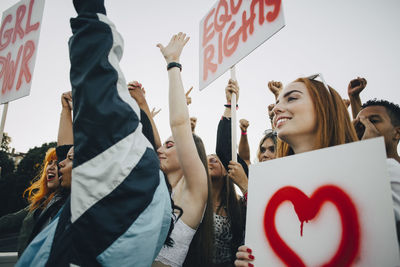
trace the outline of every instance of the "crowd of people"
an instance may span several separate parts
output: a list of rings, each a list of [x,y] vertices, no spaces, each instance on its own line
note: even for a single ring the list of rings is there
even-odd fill
[[[305,152],[380,136],[384,136],[396,224],[400,230],[400,157],[397,152],[400,135],[400,106],[384,100],[370,100],[362,105],[360,95],[367,83],[365,78],[357,78],[349,82],[348,101],[342,99],[338,92],[327,84],[321,74],[299,78],[285,86],[275,81],[268,82],[268,86],[277,101],[268,106],[272,129],[266,129],[256,149],[256,162],[252,162],[247,136],[250,123],[247,119],[240,120],[241,134],[237,152],[231,149],[231,100],[233,93],[239,101],[240,88],[237,81],[229,80],[225,89],[226,97],[225,107],[216,134],[216,150],[207,154],[202,140],[195,132],[197,119],[189,115],[188,106],[191,100],[182,83],[180,56],[189,38],[185,33],[174,34],[167,45],[157,44],[166,63],[169,81],[169,111],[171,136],[162,142],[153,118],[160,111],[150,110],[142,84],[136,81],[127,84],[118,64],[122,54],[121,37],[107,17],[103,0],[73,1],[78,17],[71,20],[73,35],[69,41],[72,91],[61,94],[62,109],[56,149],[52,148],[47,152],[39,178],[26,190],[29,206],[21,211],[0,218],[0,228],[8,227],[11,221],[20,228],[18,266],[176,266],[253,266],[252,262],[256,256],[244,243],[245,232],[249,165]],[[231,161],[232,152],[237,154],[237,161]],[[348,106],[351,106],[353,119],[349,117]]]

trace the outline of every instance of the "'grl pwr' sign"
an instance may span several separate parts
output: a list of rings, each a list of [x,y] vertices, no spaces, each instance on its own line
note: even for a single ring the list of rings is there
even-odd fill
[[[22,0],[4,12],[0,29],[0,104],[5,103],[29,95],[36,55],[42,17],[44,6],[44,0]]]
[[[203,19],[200,23],[200,66],[199,70],[200,74],[200,89],[204,88],[221,75],[228,69],[250,53],[284,26],[283,10],[281,4],[281,0],[219,0]]]

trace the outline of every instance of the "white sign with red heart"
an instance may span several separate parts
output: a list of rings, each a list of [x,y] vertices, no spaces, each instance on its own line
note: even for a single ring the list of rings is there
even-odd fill
[[[386,157],[383,138],[352,143],[300,154],[253,165],[250,166],[246,231],[246,245],[252,249],[256,266],[399,266],[399,254],[390,184],[386,168]]]

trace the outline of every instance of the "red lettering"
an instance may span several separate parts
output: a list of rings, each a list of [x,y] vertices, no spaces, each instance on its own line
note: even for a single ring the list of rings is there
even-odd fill
[[[228,21],[230,21],[232,17],[229,13],[228,3],[224,0],[220,0],[218,5],[217,8],[216,13],[214,17],[214,27],[217,32],[218,32],[222,31]],[[219,13],[221,7],[223,7],[225,11],[225,13],[218,17]],[[218,19],[221,23],[222,21],[222,24],[218,24]]]
[[[224,55],[227,57],[231,56],[236,50],[239,42],[239,36],[241,32],[241,29],[238,30],[234,35],[230,36],[231,31],[232,31],[235,26],[236,23],[233,21],[230,25],[225,36],[224,43]],[[231,48],[228,47],[231,46]]]
[[[250,7],[251,13],[251,17],[253,21],[256,16],[254,10],[255,9],[255,5],[258,4],[259,8],[259,17],[258,15],[259,21],[259,25],[262,25],[264,22],[264,0],[252,0],[252,2]],[[253,25],[253,22],[252,23]]]
[[[14,30],[12,42],[14,44],[16,40],[17,34],[19,35],[20,39],[23,39],[24,35],[24,31],[21,26],[21,23],[25,15],[26,9],[25,5],[22,5],[18,7],[16,14],[16,18]]]
[[[207,26],[208,22],[208,21],[214,13],[215,9],[214,7],[210,12],[205,19],[204,23],[203,38],[202,46],[204,47],[214,36],[213,23]],[[212,31],[209,35],[210,30],[212,30]]]
[[[22,82],[22,76],[25,76],[26,83],[30,83],[31,79],[31,73],[28,65],[32,56],[33,56],[35,49],[35,45],[33,41],[29,40],[25,43],[25,45],[20,70],[18,79],[16,87],[16,91],[17,89],[18,91],[21,86]]]
[[[242,0],[239,0],[237,5],[235,7],[234,0],[230,0],[230,3],[231,11],[233,15],[237,14],[237,13],[239,10],[241,6],[242,2]]]
[[[274,21],[278,16],[280,12],[281,0],[265,0],[266,5],[271,6],[271,5],[274,6],[274,10],[269,12],[268,13],[266,17],[267,21],[270,22]]]
[[[10,43],[13,30],[14,29],[10,29],[6,30],[5,33],[4,30],[6,24],[11,22],[12,20],[12,16],[10,13],[4,20],[2,25],[0,29],[0,51],[6,48],[8,45]],[[7,41],[4,43],[2,43],[3,36],[5,38],[6,38]],[[4,33],[4,35],[3,35],[3,31]]]
[[[242,41],[245,42],[247,41],[247,29],[249,26],[249,32],[251,36],[254,30],[254,26],[253,24],[254,20],[254,17],[250,16],[250,17],[247,21],[246,16],[246,12],[245,10],[242,14],[242,24],[241,29],[242,37]]]
[[[203,79],[204,81],[207,80],[209,70],[214,73],[216,72],[217,68],[217,64],[211,62],[214,56],[214,46],[211,44],[207,46],[204,51],[204,58],[203,63],[204,61],[203,70]]]
[[[14,83],[16,71],[19,65],[20,57],[21,59],[21,54],[23,49],[23,45],[21,45],[18,51],[17,58],[15,62],[11,59],[11,55],[10,51],[7,55],[7,58],[3,57],[0,57],[0,64],[2,65],[2,69],[0,73],[0,78],[3,77],[2,92],[3,95],[5,93],[7,89],[11,90]]]
[[[31,19],[32,11],[34,3],[34,0],[31,0],[29,6],[28,16],[26,24],[25,33],[26,34],[30,33],[30,32],[38,29],[39,27],[39,22],[38,22],[33,25],[31,25]]]
[[[221,64],[223,60],[223,36],[222,32],[220,32],[218,38],[218,63]]]
[[[0,63],[2,66],[0,73],[0,80],[3,77],[2,94],[6,93],[5,92],[5,89],[7,85],[8,82],[7,77],[8,75],[6,74],[7,70],[7,66],[8,66],[7,62],[7,58],[3,57],[0,56]]]

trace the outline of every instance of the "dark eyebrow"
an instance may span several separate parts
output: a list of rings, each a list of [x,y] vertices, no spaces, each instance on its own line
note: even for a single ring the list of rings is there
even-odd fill
[[[377,114],[374,114],[368,117],[370,119],[381,119],[381,116]]]
[[[302,94],[304,93],[298,90],[294,90],[296,89],[290,91],[286,93],[285,93],[283,97],[286,97],[291,94],[295,92],[297,92]]]
[[[295,90],[292,90],[284,94],[283,97],[284,98],[290,95],[291,94],[296,92],[299,93],[303,94],[304,93],[298,90],[294,89]],[[276,103],[277,105],[279,102],[279,100],[277,100]]]

